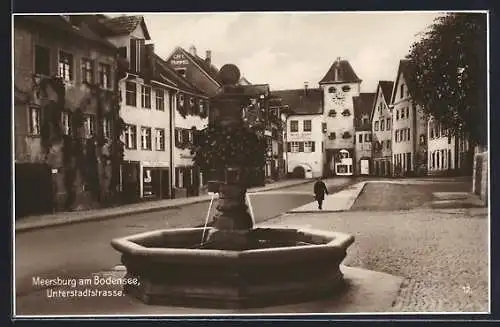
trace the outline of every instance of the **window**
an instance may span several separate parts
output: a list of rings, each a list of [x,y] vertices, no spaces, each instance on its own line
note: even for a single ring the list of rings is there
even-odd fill
[[[41,112],[40,108],[36,107],[31,107],[29,110],[29,131],[31,135],[40,135],[41,125]]]
[[[165,109],[164,92],[165,91],[159,88],[155,88],[155,106],[156,110],[162,111],[166,110]]]
[[[85,134],[86,138],[92,138],[95,134],[95,117],[92,115],[86,115],[85,117],[84,124]]]
[[[299,152],[299,142],[291,142],[291,146],[290,150],[292,150],[289,152],[295,153]]]
[[[92,61],[88,59],[82,58],[81,61],[81,70],[82,82],[85,83],[93,84],[94,80],[93,63]]]
[[[342,134],[342,138],[346,139],[351,138],[352,135],[347,131]]]
[[[71,126],[70,113],[66,111],[63,111],[61,114],[61,123],[62,131],[64,135],[70,135],[71,130]]]
[[[304,120],[303,123],[303,131],[306,132],[311,132],[312,128],[312,124],[311,120]]]
[[[327,132],[327,124],[326,123],[322,123],[322,132],[325,133]]]
[[[328,114],[329,117],[336,117],[336,111],[334,110],[330,110]]]
[[[130,63],[132,72],[141,72],[141,62],[143,58],[142,50],[144,47],[145,40],[143,39],[131,39],[130,42]]]
[[[73,79],[73,67],[74,69],[73,55],[69,53],[60,50],[59,55],[58,69],[59,77],[60,77],[65,81],[72,81]]]
[[[332,140],[336,139],[336,133],[335,132],[331,132],[329,135],[329,139]]]
[[[410,109],[408,106],[406,109],[406,117],[409,118],[410,116]]]
[[[346,85],[342,87],[342,91],[347,93],[348,92],[352,89],[351,88],[349,85]]]
[[[137,129],[135,125],[127,125],[125,129],[125,145],[127,149],[136,149],[137,147]]]
[[[407,130],[407,136],[409,142],[411,139],[411,130],[409,127]]]
[[[390,149],[391,147],[391,140],[387,140],[387,149]]]
[[[383,120],[380,120],[380,131],[384,131],[385,129],[385,120],[381,119]]]
[[[175,69],[177,73],[183,77],[184,78],[186,78],[187,74],[185,73],[187,73],[187,69],[185,68],[177,68],[179,69]]]
[[[367,125],[369,122],[368,118],[363,118],[362,120],[362,124],[365,125]]]
[[[375,131],[378,131],[379,129],[379,121],[376,121],[374,127]]]
[[[395,133],[395,142],[398,143],[399,141],[399,130],[396,130]]]
[[[141,127],[141,148],[144,150],[150,150],[152,149],[151,128],[147,127]]]
[[[150,109],[151,107],[151,87],[143,85],[141,87],[141,107],[144,108]]]
[[[306,141],[308,142],[304,142],[304,152],[308,153],[315,152],[315,143],[311,141]]]
[[[165,151],[165,129],[161,129],[157,128],[155,131],[155,138],[156,150],[159,151]]]
[[[333,87],[329,87],[328,90],[329,93],[335,93],[336,91],[335,87],[331,86]]]
[[[348,109],[345,109],[342,113],[343,116],[345,117],[350,116],[351,113],[350,112]]]
[[[111,124],[109,118],[104,118],[102,122],[102,129],[104,138],[108,139],[111,138]]]
[[[36,45],[35,48],[35,74],[45,75],[47,76],[51,75],[50,72],[50,49],[42,46]]]
[[[400,116],[399,114],[399,110],[396,110],[396,120],[399,120]]]
[[[106,89],[110,89],[111,87],[111,69],[110,65],[101,63],[99,63],[98,66],[98,76],[99,80],[98,81],[101,87]]]
[[[299,127],[298,126],[298,122],[297,120],[294,120],[290,121],[290,132],[298,132]]]
[[[358,143],[362,143],[363,141],[363,134],[359,134],[358,140],[359,138]]]
[[[126,82],[126,105],[133,106],[137,106],[137,88],[136,83],[132,82]]]
[[[404,96],[404,84],[401,84],[400,87],[400,98],[403,98]]]
[[[371,143],[371,134],[369,133],[364,134],[365,136],[365,142],[369,143],[370,141]]]
[[[387,131],[391,130],[391,122],[390,118],[387,118],[386,121],[386,129]]]
[[[405,112],[406,112],[405,108],[402,108],[400,115],[400,117],[402,120],[405,116]]]

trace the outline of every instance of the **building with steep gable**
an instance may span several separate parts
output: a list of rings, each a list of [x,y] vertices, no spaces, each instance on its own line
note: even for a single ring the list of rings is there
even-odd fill
[[[398,69],[394,85],[391,96],[392,118],[392,145],[393,167],[393,175],[401,176],[416,175],[425,175],[427,170],[427,119],[421,107],[413,102],[411,96],[411,91],[406,82],[410,64],[408,60],[400,60]]]
[[[354,174],[354,137],[355,135],[353,98],[360,95],[360,85],[362,81],[356,74],[348,61],[337,58],[323,78],[320,80],[319,84],[323,94],[323,117],[326,124],[326,131],[327,137],[325,145],[326,153],[326,165],[324,169],[326,176],[350,176]]]
[[[376,176],[392,176],[392,113],[389,105],[394,84],[392,81],[379,81],[376,90],[375,100],[372,107],[370,119],[372,134],[372,152],[373,168],[372,173]]]
[[[372,172],[372,132],[370,120],[370,115],[376,93],[360,93],[360,95],[353,98],[354,120],[355,133],[354,142],[355,146],[354,159],[354,169],[355,175],[370,175]]]

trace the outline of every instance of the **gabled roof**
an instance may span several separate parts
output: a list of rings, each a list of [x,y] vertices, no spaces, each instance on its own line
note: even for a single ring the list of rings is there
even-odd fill
[[[318,84],[341,83],[360,83],[362,80],[357,76],[349,62],[346,60],[341,60],[338,58],[331,66],[327,73],[321,80]]]
[[[24,21],[43,25],[49,28],[55,29],[59,31],[67,33],[73,37],[81,38],[95,42],[103,46],[116,50],[115,46],[107,40],[96,33],[91,29],[87,25],[84,21],[76,19],[72,24],[59,15],[20,15],[18,16],[14,16],[14,22],[19,21]],[[73,18],[78,16],[72,16]]]
[[[219,77],[219,70],[213,65],[208,63],[203,59],[196,55],[193,55],[181,47],[176,47],[172,53],[169,57],[170,58],[176,51],[180,51],[188,58],[197,66],[209,77],[219,86],[223,85]]]
[[[321,89],[315,89],[308,89],[307,91],[304,89],[282,90],[272,91],[273,98],[280,98],[283,106],[288,106],[288,110],[291,115],[314,115],[323,113],[323,108],[322,104],[323,100],[323,93]]]
[[[396,78],[391,95],[390,104],[393,104],[395,99],[394,99],[399,85],[398,84],[400,75],[402,74],[405,79],[406,80],[407,80],[410,64],[409,60],[405,59],[401,59],[399,63],[397,75],[396,74]]]
[[[269,84],[253,84],[251,85],[242,85],[245,94],[251,96],[269,95],[270,89]]]
[[[389,106],[391,98],[394,82],[390,81],[379,81],[377,87],[375,95],[372,106],[372,109],[370,115],[370,121],[372,121],[374,116],[375,110],[377,110],[376,106],[378,97],[380,93],[381,93],[388,108],[390,108]]]
[[[151,40],[151,38],[143,17],[144,16],[137,16],[124,15],[112,18],[108,17],[99,19],[99,21],[103,26],[102,31],[103,35],[107,37],[114,36],[126,35],[131,33],[140,25],[143,30],[144,34],[146,40]]]
[[[389,105],[391,98],[392,92],[394,84],[394,82],[392,81],[379,81],[379,87],[381,88],[382,94],[387,105],[388,103]]]
[[[371,130],[371,125],[370,123],[363,125],[362,122],[362,116],[366,115],[370,116],[372,110],[373,104],[375,97],[375,93],[360,93],[360,95],[353,97],[354,121],[354,125],[356,130]]]
[[[157,69],[157,73],[162,77],[163,81],[168,82],[183,91],[185,91],[202,96],[208,96],[187,80],[170,67],[165,61],[158,56],[159,55],[154,54],[153,59]]]

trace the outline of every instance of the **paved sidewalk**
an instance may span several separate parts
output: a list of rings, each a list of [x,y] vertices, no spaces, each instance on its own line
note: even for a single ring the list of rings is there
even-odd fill
[[[52,226],[62,225],[86,221],[107,219],[134,214],[151,212],[174,208],[182,206],[211,201],[211,195],[202,195],[202,196],[152,201],[131,204],[109,208],[69,212],[60,212],[52,214],[25,217],[21,218],[15,222],[15,228],[16,232],[23,231]],[[275,182],[261,187],[250,188],[247,193],[270,191],[313,182],[313,180],[300,180],[294,179],[292,180],[284,180]]]
[[[350,209],[358,197],[367,182],[361,182],[350,186],[345,189],[330,195],[326,196],[323,205],[323,210],[319,210],[316,200],[303,206],[288,211],[288,213],[305,213],[328,212],[335,212],[346,211]]]

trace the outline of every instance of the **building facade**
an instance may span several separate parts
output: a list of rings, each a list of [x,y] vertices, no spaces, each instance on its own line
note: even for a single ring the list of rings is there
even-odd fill
[[[286,134],[286,158],[287,174],[292,177],[297,178],[309,178],[320,177],[324,175],[325,127],[323,122],[322,109],[322,105],[323,95],[321,89],[306,89],[274,91],[274,96],[279,98],[282,103],[287,105]]]
[[[372,157],[373,163],[372,170],[372,174],[376,176],[392,176],[392,113],[389,106],[394,83],[391,81],[379,81],[377,88],[370,119],[373,139],[372,150]]]
[[[465,173],[469,167],[468,163],[469,161],[468,155],[470,151],[470,144],[464,136],[459,137],[451,135],[449,131],[443,127],[440,123],[431,116],[428,122],[428,133],[429,137],[428,146],[428,164],[427,171],[428,175],[443,175],[447,176],[452,175],[459,175]]]
[[[354,138],[355,136],[353,98],[359,96],[361,80],[356,74],[347,60],[341,60],[339,57],[332,65],[327,73],[319,83],[324,97],[323,102],[324,108],[323,113],[327,136],[326,143],[326,161],[325,172],[327,176],[350,176],[354,174]]]
[[[370,175],[372,172],[372,132],[370,120],[370,115],[374,100],[375,94],[373,93],[360,93],[359,96],[353,98],[354,117],[355,135],[354,141],[355,145],[354,159],[355,163],[354,169],[355,175]]]
[[[95,207],[107,203],[115,194],[114,179],[118,174],[115,152],[109,150],[116,147],[118,140],[114,136],[119,127],[115,106],[117,97],[115,80],[117,76],[116,47],[92,32],[78,17],[58,15],[36,16],[14,16],[14,136],[16,179],[16,216],[63,210],[74,210]]]
[[[168,136],[170,132],[171,111],[175,104],[176,84],[158,74],[154,60],[154,45],[145,43],[151,40],[143,16],[127,16],[109,17],[99,14],[90,25],[118,49],[119,58],[128,64],[127,75],[119,81],[119,88],[121,96],[121,105],[120,115],[125,124],[122,139],[125,146],[121,177],[121,188],[124,201],[129,202],[167,198],[172,196],[171,150]]]
[[[427,119],[421,108],[412,101],[411,96],[411,92],[406,83],[406,78],[409,62],[406,60],[400,60],[397,76],[394,85],[391,98],[393,128],[392,129],[392,145],[393,167],[393,175],[399,176],[420,175],[425,175],[427,168]]]

